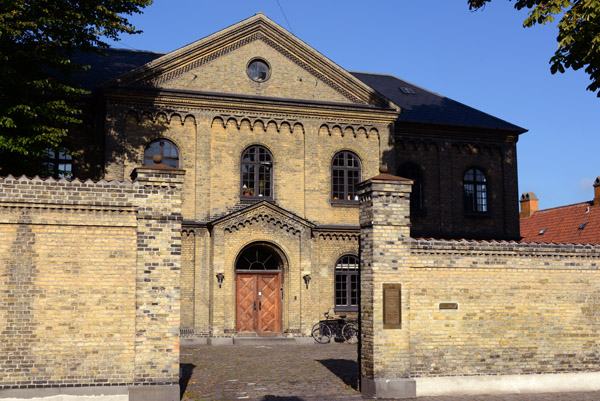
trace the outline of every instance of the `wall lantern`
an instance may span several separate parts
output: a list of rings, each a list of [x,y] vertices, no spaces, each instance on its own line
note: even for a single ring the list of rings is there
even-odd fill
[[[311,277],[309,273],[303,276],[304,281],[306,285],[307,290],[308,289],[310,280],[311,280]]]
[[[216,276],[219,286],[220,289],[221,287],[221,286],[224,280],[224,276],[225,277],[223,273],[217,273]]]

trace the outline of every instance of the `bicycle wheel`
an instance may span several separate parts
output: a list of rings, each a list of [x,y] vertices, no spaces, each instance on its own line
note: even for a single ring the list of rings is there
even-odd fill
[[[342,336],[346,342],[351,343],[349,344],[354,344],[358,343],[359,339],[359,329],[357,323],[353,322],[349,322],[344,325],[342,329]]]
[[[331,328],[325,323],[319,322],[314,325],[312,329],[312,336],[316,342],[323,344],[329,343],[332,336]]]

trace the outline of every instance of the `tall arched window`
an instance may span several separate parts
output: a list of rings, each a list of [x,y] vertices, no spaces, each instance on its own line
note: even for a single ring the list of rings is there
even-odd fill
[[[336,261],[335,270],[335,309],[343,311],[354,311],[358,310],[359,284],[359,260],[357,256],[351,255],[344,255]]]
[[[410,207],[411,213],[420,213],[424,211],[424,186],[422,170],[420,166],[414,163],[404,163],[398,170],[398,174],[399,176],[413,180],[412,190],[410,196]]]
[[[241,162],[241,196],[251,198],[272,199],[273,195],[273,158],[271,153],[263,146],[254,145],[249,147],[243,152]]]
[[[361,179],[361,163],[359,158],[354,153],[347,151],[342,151],[335,155],[332,162],[332,199],[335,201],[349,201],[353,202],[358,200],[355,190],[355,186]]]
[[[487,178],[484,173],[480,170],[476,168],[470,168],[465,174],[463,180],[465,211],[467,213],[488,213],[488,208]]]
[[[149,165],[153,164],[153,158],[156,154],[162,156],[162,163],[168,166],[179,168],[179,156],[177,148],[174,143],[168,140],[164,139],[159,139],[151,142],[146,148],[144,154],[144,165]]]

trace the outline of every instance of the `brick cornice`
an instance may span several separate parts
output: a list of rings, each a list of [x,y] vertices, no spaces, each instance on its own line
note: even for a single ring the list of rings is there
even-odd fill
[[[287,99],[271,98],[261,98],[249,96],[223,94],[207,92],[135,87],[114,88],[106,93],[107,101],[135,108],[162,108],[167,109],[206,110],[221,113],[239,113],[276,116],[282,116],[288,118],[307,118],[346,121],[369,124],[392,124],[397,118],[398,112],[392,109],[381,109],[370,106],[325,102],[317,102]]]

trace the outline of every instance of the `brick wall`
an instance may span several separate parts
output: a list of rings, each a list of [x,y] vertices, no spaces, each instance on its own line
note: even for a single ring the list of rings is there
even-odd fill
[[[133,386],[138,384],[177,385],[179,362],[179,290],[182,170],[136,169],[136,179],[132,182],[46,180],[8,177],[0,179],[0,271],[0,390],[36,388],[84,386]]]
[[[411,246],[411,256],[409,260],[410,280],[407,284],[410,295],[410,320],[411,376],[494,374],[519,374],[600,371],[600,344],[598,337],[600,326],[600,247],[567,245],[450,241],[414,240]],[[439,303],[457,303],[457,310],[440,310]]]
[[[574,389],[596,389],[600,374],[591,379],[560,373],[600,372],[600,271],[600,246],[582,245],[527,244],[513,242],[410,239],[408,235],[409,189],[405,182],[375,178],[366,182],[361,189],[361,299],[362,339],[361,362],[363,391],[386,397],[405,397],[460,392],[500,392],[502,379],[509,383],[508,391],[556,391]],[[386,328],[383,310],[391,305],[384,306],[384,283],[401,286],[401,327]],[[517,386],[514,375],[530,375],[531,379]],[[450,376],[455,379],[444,382],[441,378]],[[471,381],[461,387],[461,380]],[[542,388],[535,386],[545,380]]]

